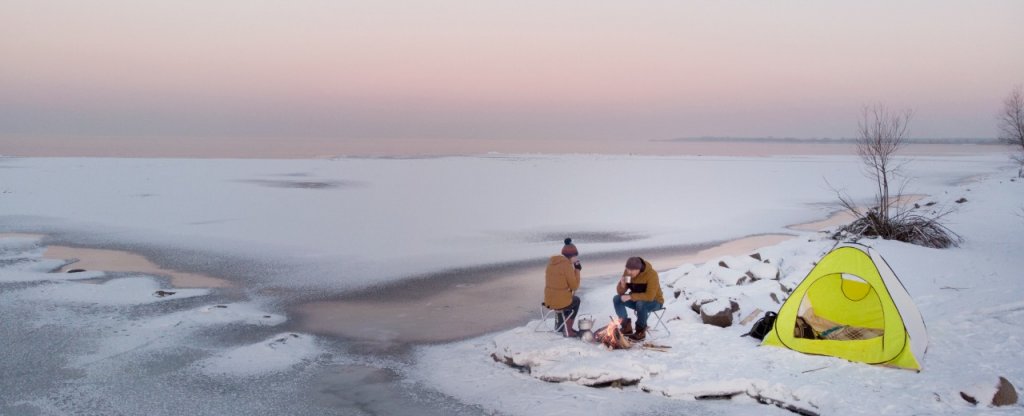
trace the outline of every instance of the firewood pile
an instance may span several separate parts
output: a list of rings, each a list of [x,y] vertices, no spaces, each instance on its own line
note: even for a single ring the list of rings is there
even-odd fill
[[[632,343],[626,336],[621,333],[620,326],[620,320],[612,318],[609,324],[604,328],[598,331],[594,335],[594,341],[603,345],[610,350],[619,349],[628,349],[632,347]]]

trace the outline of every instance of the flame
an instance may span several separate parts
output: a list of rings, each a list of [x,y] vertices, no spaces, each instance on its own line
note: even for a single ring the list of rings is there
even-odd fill
[[[605,338],[614,340],[616,334],[619,330],[621,323],[621,319],[614,319],[606,326],[605,331]]]
[[[630,344],[627,338],[622,335],[619,329],[621,323],[621,319],[612,318],[610,323],[601,331],[595,334],[595,342],[596,340],[610,349],[623,349],[630,348]]]

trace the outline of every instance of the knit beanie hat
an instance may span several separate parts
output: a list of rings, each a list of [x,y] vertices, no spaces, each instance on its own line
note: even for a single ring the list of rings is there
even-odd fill
[[[625,268],[631,270],[639,270],[643,271],[644,267],[644,262],[642,258],[638,257],[630,257],[626,263]]]
[[[564,240],[564,245],[561,251],[561,254],[566,257],[569,258],[580,255],[575,245],[573,245],[571,237]]]

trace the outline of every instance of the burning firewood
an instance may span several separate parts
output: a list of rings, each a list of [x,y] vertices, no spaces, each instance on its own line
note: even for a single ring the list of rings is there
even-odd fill
[[[631,348],[632,344],[629,339],[624,336],[619,329],[621,320],[612,318],[610,323],[603,329],[594,334],[595,341],[600,343],[610,349],[627,349]]]

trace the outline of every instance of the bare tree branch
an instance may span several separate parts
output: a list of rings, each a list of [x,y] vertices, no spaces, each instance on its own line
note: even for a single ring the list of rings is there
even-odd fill
[[[858,136],[856,141],[858,154],[865,166],[867,176],[876,181],[876,193],[879,215],[884,218],[889,218],[889,211],[893,202],[890,197],[890,181],[894,179],[902,165],[894,160],[895,154],[905,145],[909,130],[909,122],[912,117],[912,110],[906,110],[899,112],[892,111],[882,104],[864,107],[858,125]]]
[[[997,125],[999,132],[999,139],[1013,147],[1014,151],[1013,159],[1022,165],[1019,176],[1024,177],[1024,88],[1018,84],[1004,100],[1002,110],[997,116]]]

